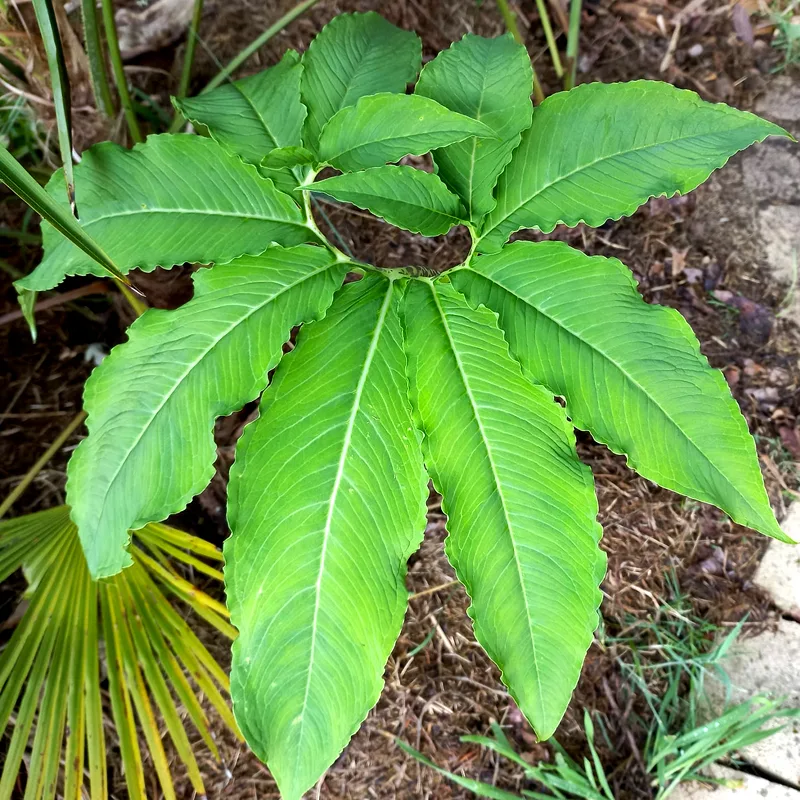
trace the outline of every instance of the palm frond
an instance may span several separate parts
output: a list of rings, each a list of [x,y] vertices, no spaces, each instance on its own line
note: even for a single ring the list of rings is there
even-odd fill
[[[227,726],[240,736],[229,706],[227,675],[170,601],[180,600],[225,636],[235,636],[224,605],[196,587],[179,572],[179,564],[217,581],[222,575],[212,563],[221,561],[221,553],[209,543],[161,524],[152,524],[133,534],[133,566],[113,578],[97,583],[91,581],[77,533],[65,506],[0,523],[0,582],[22,568],[29,584],[26,596],[27,608],[0,655],[0,734],[10,733],[6,759],[0,774],[0,800],[8,800],[21,784],[25,785],[24,799],[62,796],[67,800],[81,800],[87,790],[92,798],[108,798],[107,758],[104,716],[111,718],[130,800],[146,800],[145,767],[156,773],[165,800],[176,798],[165,742],[168,738],[197,795],[206,793],[186,726],[191,723],[214,758],[219,758],[206,711],[197,694],[202,693]]]

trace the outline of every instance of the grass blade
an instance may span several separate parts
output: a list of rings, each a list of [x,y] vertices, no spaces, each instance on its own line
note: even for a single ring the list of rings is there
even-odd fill
[[[568,70],[564,77],[564,88],[568,90],[574,87],[576,80],[580,32],[580,28],[582,5],[582,0],[571,0],[570,5],[569,27],[567,40],[566,53],[568,64]]]
[[[59,145],[66,184],[68,198],[73,216],[77,216],[75,201],[75,192],[72,156],[71,107],[69,81],[55,11],[52,0],[33,0],[33,5],[48,62],[57,124]]]
[[[76,219],[51,197],[17,161],[3,145],[0,149],[0,179],[36,212],[123,285],[130,286],[128,279],[124,276],[105,252],[81,226]]]
[[[100,680],[99,673],[100,665],[98,623],[99,602],[98,597],[98,583],[89,580],[88,591],[88,615],[86,633],[86,645],[84,653],[84,679],[86,714],[86,747],[88,760],[90,793],[91,798],[103,798],[107,796],[107,766],[103,719],[102,696],[100,690]]]
[[[109,85],[104,56],[99,31],[95,0],[81,0],[81,7],[84,31],[85,47],[89,63],[91,79],[96,105],[106,117],[114,117],[114,104]]]
[[[102,0],[102,16],[112,69],[118,93],[132,141],[139,144],[143,139],[131,98],[123,66],[114,16],[113,0]]]
[[[303,0],[269,27],[244,49],[203,88],[202,93],[210,91],[229,79],[233,72],[247,60],[254,53],[275,35],[281,31],[304,12],[316,4],[319,0]]]

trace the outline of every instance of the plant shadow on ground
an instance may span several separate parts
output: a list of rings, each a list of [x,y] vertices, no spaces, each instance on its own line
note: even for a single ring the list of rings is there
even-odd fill
[[[461,743],[461,735],[486,734],[495,719],[527,762],[551,758],[550,748],[538,743],[499,681],[498,672],[476,644],[465,612],[468,601],[441,553],[446,528],[436,495],[431,495],[425,542],[410,564],[408,586],[413,595],[403,631],[386,669],[386,688],[376,709],[323,782],[322,798],[464,798],[474,796],[400,753],[392,741],[397,735],[445,768],[516,792],[523,784],[523,769],[472,743]],[[557,229],[553,235],[591,253],[618,257],[634,270],[646,300],[678,308],[688,318],[712,364],[723,369],[757,439],[770,494],[780,516],[795,484],[794,461],[799,458],[797,335],[791,324],[774,316],[786,297],[784,288],[758,279],[757,266],[739,255],[749,233],[697,214],[707,192],[702,188],[688,198],[653,200],[634,217],[596,229]],[[675,574],[693,615],[726,630],[747,615],[744,634],[769,623],[769,601],[749,581],[767,542],[730,523],[714,509],[684,500],[633,475],[618,457],[580,435],[579,454],[595,471],[609,562],[603,610],[607,635],[619,637],[628,625],[654,623],[670,592],[669,577]],[[683,25],[678,45],[662,73],[674,16],[684,4],[603,2],[585,4],[580,80],[664,79],[746,109],[769,84],[778,55],[737,40],[726,1],[708,2]],[[109,290],[41,313],[39,344],[32,345],[22,320],[8,323],[1,338],[3,385],[0,486],[5,495],[77,411],[95,344],[106,350],[122,339],[130,318],[122,302]],[[614,794],[624,799],[654,796],[640,758],[651,710],[643,691],[634,691],[624,665],[628,644],[598,644],[591,648],[576,694],[557,738],[579,761],[586,753],[583,710],[589,708],[605,722],[596,744]],[[397,25],[419,31],[428,58],[468,30],[490,37],[503,31],[495,6],[458,0],[331,3],[324,0],[260,52],[243,74],[275,62],[287,46],[303,49],[322,24],[339,11],[377,9]],[[431,241],[396,231],[358,210],[320,203],[320,224],[332,226],[357,257],[384,265],[423,264],[439,270],[463,259],[466,237],[462,230]],[[293,3],[284,1],[257,8],[245,0],[211,3],[200,30],[196,89],[217,70],[208,52],[224,63]],[[249,408],[218,422],[219,470],[210,488],[173,522],[219,544],[227,533],[224,517],[225,484],[236,438],[253,410]],[[211,761],[202,765],[210,798],[278,797],[267,770],[220,726],[218,737],[226,767]],[[63,503],[64,464],[78,438],[73,438],[15,507],[17,514]],[[1,239],[3,314],[15,311],[14,271],[29,272],[39,256],[35,245],[17,237]],[[180,46],[137,57],[132,76],[141,91],[167,104],[167,80],[150,66],[171,68],[174,84],[180,62]],[[186,274],[176,270],[136,278],[155,305],[176,307],[191,291]],[[556,91],[558,81],[547,71],[544,42],[535,17],[524,3],[524,36],[548,91]],[[1,227],[36,233],[18,204],[4,195],[0,211]],[[761,309],[749,323],[741,312],[712,300],[715,289],[745,296]],[[212,632],[200,629],[200,637],[224,664],[230,659],[225,646]],[[107,135],[87,122],[80,147]],[[178,797],[192,797],[191,786],[178,773]],[[13,586],[0,591],[0,613],[5,614]],[[660,692],[656,670],[648,690]],[[124,794],[124,780],[118,774],[115,789]],[[72,280],[63,292],[86,283]]]

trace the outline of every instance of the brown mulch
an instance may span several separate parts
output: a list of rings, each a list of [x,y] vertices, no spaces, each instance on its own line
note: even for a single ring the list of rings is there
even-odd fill
[[[432,497],[425,543],[410,563],[408,585],[413,595],[404,627],[386,670],[386,688],[377,707],[321,784],[320,798],[437,799],[473,797],[399,752],[391,740],[398,735],[444,767],[513,791],[523,786],[521,769],[473,745],[459,742],[463,734],[486,734],[491,720],[500,721],[525,759],[549,758],[499,682],[497,670],[475,643],[466,613],[467,599],[442,554],[445,524],[436,497]],[[777,316],[785,290],[766,281],[736,255],[735,230],[728,240],[695,214],[705,195],[702,189],[690,197],[653,201],[632,218],[593,229],[557,230],[553,235],[591,253],[621,258],[634,271],[646,300],[676,307],[688,318],[712,364],[723,369],[757,439],[770,495],[780,515],[796,486],[796,461],[800,458],[797,341],[795,328]],[[748,614],[748,627],[769,624],[769,601],[749,582],[767,541],[732,524],[717,510],[682,498],[633,475],[621,459],[580,434],[579,452],[595,473],[609,563],[603,611],[607,631],[618,631],[627,618],[651,619],[671,596],[674,575],[696,614],[724,627]],[[749,108],[768,84],[777,57],[762,35],[750,46],[736,34],[729,2],[587,2],[584,13],[580,79],[589,80],[663,79],[698,91],[703,97]],[[32,345],[22,321],[8,323],[0,340],[5,391],[0,408],[0,495],[5,495],[80,407],[80,391],[92,365],[86,358],[98,346],[106,349],[121,340],[130,317],[115,293],[85,297],[39,314],[39,344]],[[629,694],[617,662],[618,652],[599,643],[591,648],[576,694],[557,738],[580,756],[584,707],[601,714],[609,739],[598,744],[619,800],[652,796],[637,756],[642,731],[633,724]],[[467,31],[494,36],[504,29],[493,2],[397,0],[387,3],[322,1],[250,60],[245,73],[270,64],[288,47],[303,49],[325,21],[340,11],[376,8],[395,23],[421,33],[427,59]],[[362,212],[326,204],[321,208],[357,257],[387,266],[414,263],[440,269],[459,262],[469,248],[463,229],[429,241],[392,229]],[[224,63],[293,3],[216,0],[203,18],[195,90],[216,71],[210,52]],[[209,798],[277,798],[269,772],[221,727],[217,734],[226,764],[204,763]],[[176,522],[219,543],[226,534],[224,519],[225,472],[233,456],[233,443],[252,408],[217,423],[221,476]],[[64,467],[77,436],[39,476],[13,510],[18,514],[63,502]],[[166,102],[164,73],[177,75],[183,44],[137,60],[133,79],[145,91]],[[557,90],[532,0],[519,3],[523,31],[547,90]],[[161,272],[137,279],[149,296],[166,308],[184,302],[190,290],[184,274]],[[11,269],[27,272],[36,261],[37,248],[2,238],[0,257]],[[25,223],[18,203],[4,194],[0,208],[0,226],[18,229]],[[710,291],[726,291],[749,300],[755,307],[737,310],[712,302]],[[1,315],[16,308],[9,276],[3,272]],[[212,635],[203,635],[223,663],[228,649]],[[98,137],[97,128],[87,124],[87,142]],[[86,283],[76,279],[63,286],[66,290]],[[179,796],[192,797],[187,783]]]

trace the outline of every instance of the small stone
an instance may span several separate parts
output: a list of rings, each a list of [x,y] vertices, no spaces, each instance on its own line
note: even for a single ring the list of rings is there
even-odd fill
[[[698,43],[693,45],[689,48],[687,52],[690,57],[696,58],[702,55],[704,51],[702,44]]]

